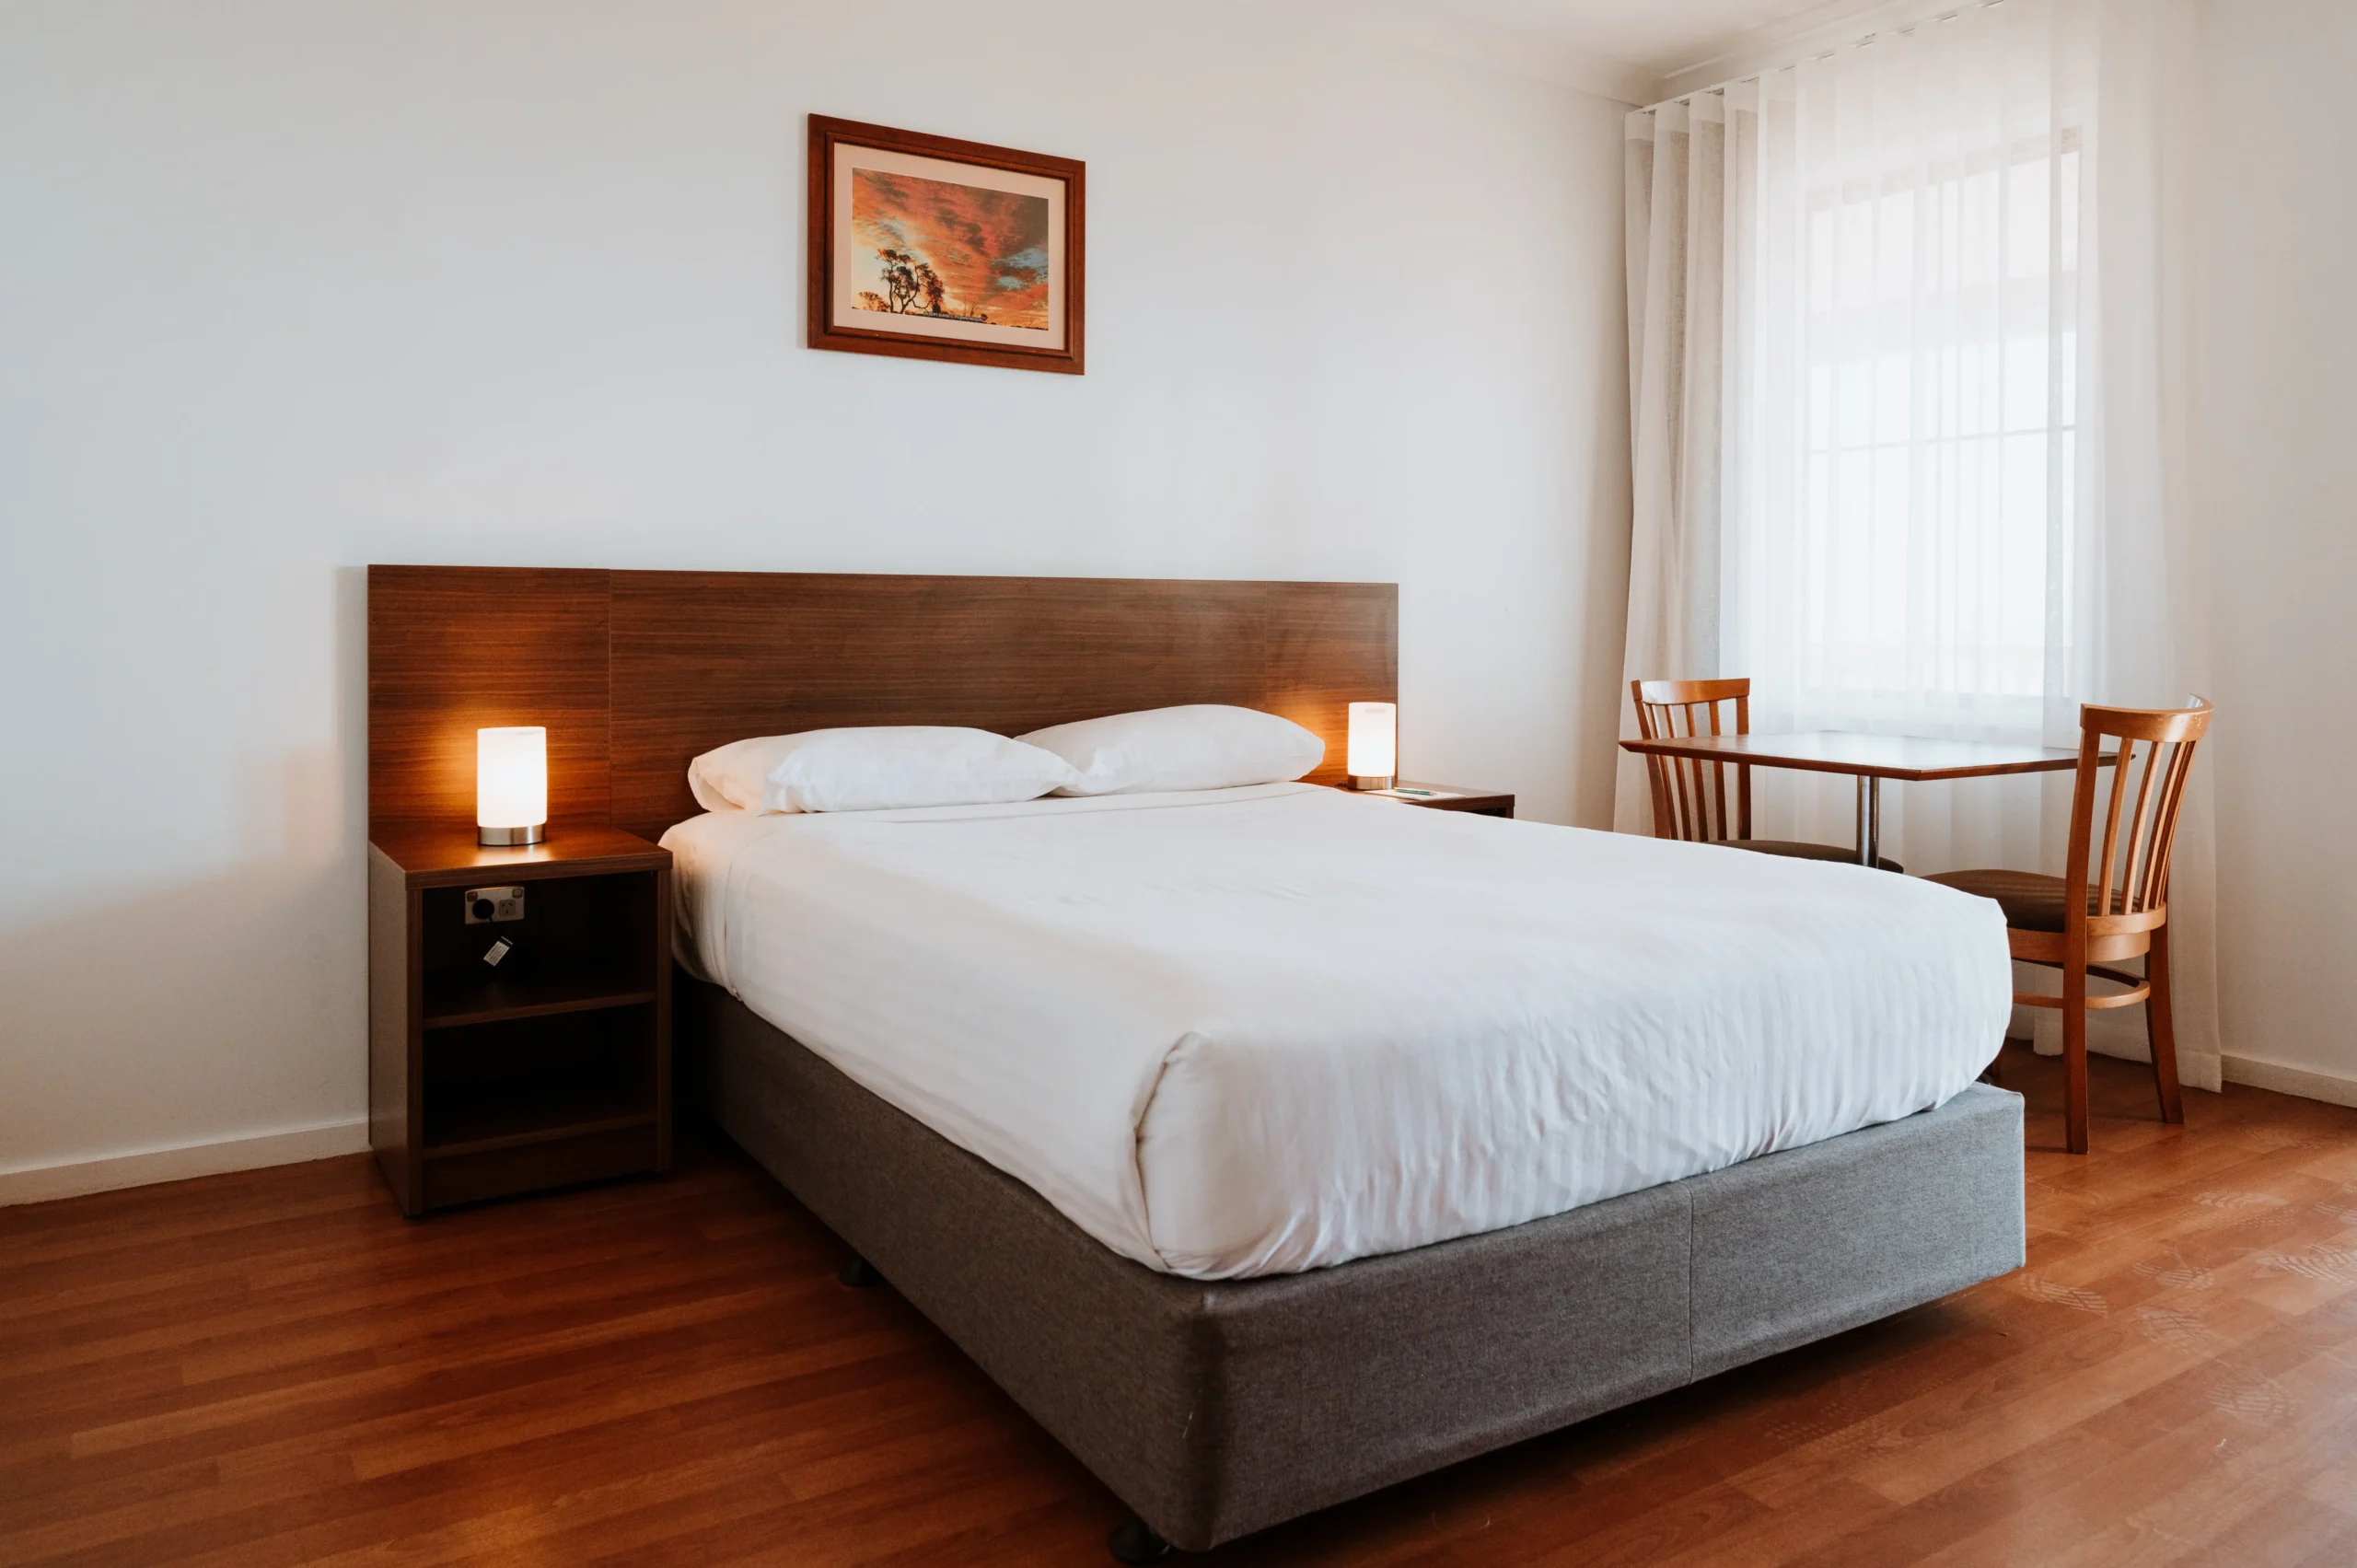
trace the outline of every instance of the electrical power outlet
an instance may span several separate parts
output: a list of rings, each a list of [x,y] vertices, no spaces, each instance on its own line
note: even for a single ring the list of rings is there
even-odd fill
[[[526,889],[521,886],[470,889],[464,894],[464,921],[469,924],[519,921],[526,917]]]

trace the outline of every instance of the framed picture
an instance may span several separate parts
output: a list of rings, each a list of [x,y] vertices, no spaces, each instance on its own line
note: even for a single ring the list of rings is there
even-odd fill
[[[809,120],[808,341],[810,347],[1079,374],[1083,372],[1085,164],[1077,161],[814,115]]]

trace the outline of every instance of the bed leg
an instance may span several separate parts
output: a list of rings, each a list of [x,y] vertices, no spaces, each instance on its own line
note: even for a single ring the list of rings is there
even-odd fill
[[[1123,1564],[1144,1564],[1159,1562],[1169,1557],[1172,1550],[1168,1542],[1133,1513],[1113,1529],[1107,1543],[1112,1556]]]
[[[882,1285],[887,1283],[884,1276],[864,1258],[853,1256],[838,1272],[839,1283],[845,1286],[854,1288],[868,1288]]]

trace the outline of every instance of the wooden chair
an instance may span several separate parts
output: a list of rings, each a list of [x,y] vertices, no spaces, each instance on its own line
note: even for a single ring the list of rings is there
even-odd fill
[[[1800,858],[1854,863],[1858,853],[1852,847],[1793,841],[1762,841],[1751,837],[1751,784],[1749,765],[1646,755],[1651,787],[1655,836]],[[1748,734],[1748,679],[1705,680],[1632,680],[1631,685],[1642,738],[1657,739],[1696,735]],[[1900,873],[1904,866],[1887,858],[1876,858],[1878,868]],[[1732,811],[1727,784],[1730,771],[1736,775]],[[1723,719],[1724,707],[1732,704],[1731,726]]]
[[[2061,970],[2061,995],[2016,993],[2016,1003],[2062,1010],[2066,1074],[2066,1129],[2069,1152],[2084,1155],[2089,1145],[2086,1012],[2147,1002],[2147,1029],[2162,1116],[2170,1124],[2184,1120],[2172,1028],[2166,903],[2174,837],[2195,750],[2212,721],[2212,703],[2198,696],[2183,710],[2140,710],[2082,706],[2082,737],[2064,871],[2061,877],[2005,870],[1967,870],[1935,875],[1926,879],[1993,899],[2004,909],[2013,958]],[[2106,739],[2119,743],[2096,858],[2094,818]],[[2128,988],[2115,994],[2089,994],[2090,974]],[[2147,958],[2143,977],[2108,966],[2138,954]],[[2132,810],[2127,809],[2131,775],[2138,778]]]

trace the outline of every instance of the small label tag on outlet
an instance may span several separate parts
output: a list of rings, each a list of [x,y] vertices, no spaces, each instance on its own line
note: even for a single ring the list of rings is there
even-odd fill
[[[482,958],[485,963],[495,968],[512,950],[512,946],[505,937],[495,940],[486,951]]]
[[[525,887],[515,886],[469,889],[463,894],[464,923],[468,924],[519,921],[525,918]]]

